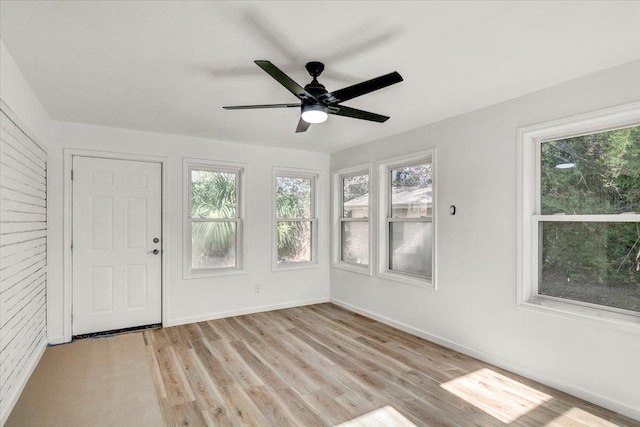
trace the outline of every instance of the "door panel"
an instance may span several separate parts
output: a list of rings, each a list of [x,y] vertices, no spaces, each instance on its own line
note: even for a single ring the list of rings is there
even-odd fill
[[[73,156],[73,335],[161,323],[161,242],[154,243],[154,238],[161,238],[161,164],[154,163]],[[160,251],[156,254],[152,253],[156,249]]]

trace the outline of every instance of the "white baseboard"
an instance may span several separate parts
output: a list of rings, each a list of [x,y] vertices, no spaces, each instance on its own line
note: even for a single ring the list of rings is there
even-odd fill
[[[192,317],[186,317],[166,320],[163,324],[166,327],[173,326],[223,318],[243,315],[255,313],[283,309],[330,302],[328,297],[314,299],[290,302],[278,304],[245,308],[237,310],[227,311]]]
[[[616,412],[640,421],[640,408],[635,408],[620,402],[611,399],[594,392],[577,387],[540,372],[494,355],[478,351],[441,337],[374,313],[330,297],[330,302],[351,311],[419,337],[446,347],[509,371],[541,383]]]
[[[43,340],[35,355],[31,361],[26,375],[25,375],[20,379],[20,383],[14,388],[10,396],[8,396],[6,402],[1,409],[0,414],[0,426],[4,425],[9,417],[10,414],[17,402],[28,381],[38,364],[47,347],[47,340]]]

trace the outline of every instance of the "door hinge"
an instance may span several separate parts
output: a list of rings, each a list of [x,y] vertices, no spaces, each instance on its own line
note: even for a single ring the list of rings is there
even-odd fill
[[[72,311],[71,314],[71,321],[73,324],[74,315]]]
[[[71,180],[75,179],[74,178],[74,172],[72,168],[71,173],[70,177],[71,175]]]
[[[73,250],[73,240],[71,240],[71,246],[70,247],[72,252]]]

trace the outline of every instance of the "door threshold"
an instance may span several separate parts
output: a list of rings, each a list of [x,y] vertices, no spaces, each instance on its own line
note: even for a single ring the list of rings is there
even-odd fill
[[[99,338],[129,333],[135,332],[148,329],[155,329],[163,327],[161,323],[157,323],[155,324],[143,325],[139,326],[110,330],[91,333],[75,335],[72,336],[72,341],[75,340],[89,338]]]

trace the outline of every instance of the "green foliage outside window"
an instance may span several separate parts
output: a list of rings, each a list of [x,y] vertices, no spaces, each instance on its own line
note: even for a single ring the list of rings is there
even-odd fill
[[[562,222],[544,221],[542,227],[542,257],[539,293],[636,311],[640,311],[640,222]],[[616,130],[543,143],[541,149],[541,214],[546,215],[614,215],[634,212],[640,214],[640,126]]]
[[[191,178],[192,182],[191,195],[191,218],[216,219],[235,218],[237,214],[237,201],[236,180],[238,176],[234,173],[230,173],[193,170]],[[234,221],[205,221],[192,224],[192,254],[194,258],[193,262],[198,265],[227,267],[235,265],[236,225]]]
[[[276,199],[276,215],[279,220],[277,224],[277,238],[278,262],[288,262],[311,261],[311,221],[300,221],[300,219],[310,219],[312,214],[312,180],[308,178],[289,177],[279,176],[277,180]],[[287,221],[287,219],[298,219],[295,221]]]

